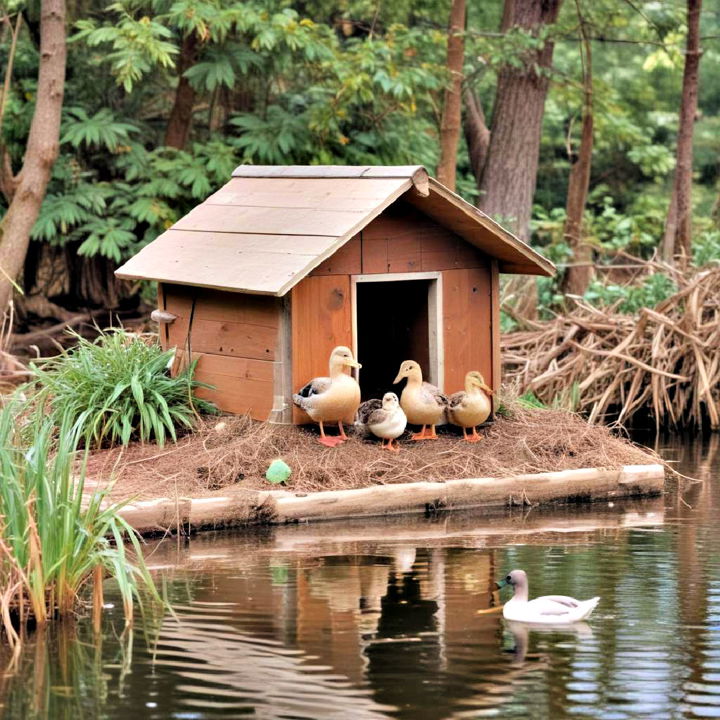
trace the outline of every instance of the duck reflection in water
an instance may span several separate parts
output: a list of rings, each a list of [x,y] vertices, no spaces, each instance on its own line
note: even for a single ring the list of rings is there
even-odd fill
[[[578,638],[589,639],[593,637],[591,626],[584,622],[569,624],[533,626],[523,622],[504,620],[505,627],[510,631],[514,641],[514,647],[506,651],[513,654],[514,663],[521,664],[528,660],[541,660],[547,658],[547,653],[538,653],[528,654],[530,636],[531,632],[547,634],[553,634],[574,635]]]

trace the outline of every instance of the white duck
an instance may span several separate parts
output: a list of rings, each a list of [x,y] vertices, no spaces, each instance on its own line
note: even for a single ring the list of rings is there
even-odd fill
[[[382,401],[373,400],[367,401],[361,405],[358,411],[358,424],[363,424],[374,435],[382,439],[382,448],[393,451],[399,451],[399,446],[396,441],[399,436],[404,432],[407,424],[407,418],[399,403],[396,393],[388,392],[383,397]]]
[[[333,447],[347,439],[343,426],[343,420],[354,417],[360,403],[361,393],[357,381],[345,371],[349,368],[361,368],[360,364],[354,360],[351,350],[344,346],[337,346],[331,353],[329,363],[329,377],[318,377],[313,379],[293,396],[294,403],[308,414],[312,420],[319,424],[320,432],[319,442],[329,447]],[[324,430],[324,422],[338,422],[339,436],[326,436]]]
[[[508,620],[537,624],[554,625],[576,623],[585,619],[590,615],[600,600],[599,596],[582,602],[571,597],[558,595],[544,596],[528,601],[528,582],[526,572],[517,569],[510,572],[505,579],[496,583],[499,589],[509,584],[514,590],[514,596],[503,606],[503,616]]]

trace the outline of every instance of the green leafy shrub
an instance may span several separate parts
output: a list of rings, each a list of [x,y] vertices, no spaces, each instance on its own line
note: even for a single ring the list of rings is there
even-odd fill
[[[517,403],[524,408],[533,409],[547,409],[547,407],[532,391],[528,391],[517,397]]]
[[[120,328],[101,333],[93,343],[76,334],[76,345],[62,354],[33,367],[38,388],[37,400],[57,427],[77,424],[87,445],[125,444],[136,438],[144,442],[153,439],[162,446],[168,436],[176,440],[176,427],[190,428],[198,411],[213,411],[213,405],[193,397],[193,389],[202,385],[192,379],[196,362],[175,377],[170,377],[168,370],[174,351],[163,351],[156,342],[149,342]]]
[[[67,617],[75,614],[92,587],[97,611],[102,607],[102,580],[106,575],[114,578],[122,595],[126,621],[132,620],[134,602],[144,588],[156,602],[160,599],[143,560],[137,536],[118,514],[120,504],[106,502],[104,491],[84,495],[85,464],[76,465],[76,449],[82,437],[82,426],[66,417],[58,428],[40,406],[31,411],[15,397],[0,407],[0,581],[4,590],[2,624],[12,645],[18,638],[12,620],[19,620],[21,628],[29,619],[42,624],[56,616]]]
[[[720,231],[714,230],[710,230],[696,236],[693,243],[693,261],[696,266],[701,267],[712,263],[716,263],[720,262]]]
[[[660,273],[654,273],[644,278],[642,284],[624,286],[613,284],[604,284],[598,280],[593,281],[583,297],[594,305],[603,306],[614,305],[619,312],[629,314],[637,313],[642,307],[653,307],[673,294],[677,289],[675,283],[667,275]]]

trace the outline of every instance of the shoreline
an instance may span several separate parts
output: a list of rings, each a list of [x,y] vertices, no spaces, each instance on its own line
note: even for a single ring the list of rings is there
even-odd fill
[[[588,468],[509,476],[504,478],[470,478],[440,481],[411,482],[352,489],[309,492],[293,492],[289,490],[251,490],[234,487],[201,497],[164,497],[128,503],[118,512],[142,536],[151,536],[238,527],[278,526],[345,519],[349,520],[398,515],[431,515],[463,510],[490,514],[511,507],[538,507],[576,503],[588,503],[661,495],[664,489],[665,469],[660,463],[639,465],[625,465],[618,469]]]

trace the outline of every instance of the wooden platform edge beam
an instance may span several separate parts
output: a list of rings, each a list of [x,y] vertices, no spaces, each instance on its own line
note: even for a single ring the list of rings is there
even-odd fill
[[[618,469],[588,468],[495,478],[473,478],[436,482],[401,483],[347,490],[300,493],[282,490],[257,491],[236,489],[221,495],[198,498],[161,498],[126,505],[118,512],[140,534],[147,535],[263,524],[274,525],[291,523],[468,509],[496,511],[501,508],[580,502],[611,501],[615,499],[659,495],[664,491],[665,467],[659,464],[625,465]]]

